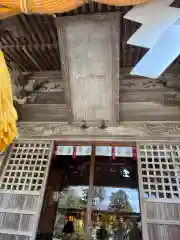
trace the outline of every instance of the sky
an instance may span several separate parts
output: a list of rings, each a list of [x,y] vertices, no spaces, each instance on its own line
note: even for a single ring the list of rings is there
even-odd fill
[[[108,187],[104,187],[106,195],[105,196],[105,200],[104,200],[99,204],[96,207],[101,210],[107,210],[110,202],[110,197],[113,192],[117,192],[119,190],[123,190],[128,195],[129,199],[129,201],[133,209],[133,212],[139,213],[140,212],[139,205],[139,201],[138,190],[136,189],[122,188]],[[88,186],[79,186],[75,187],[73,186],[74,191],[75,191],[78,196],[81,196],[83,191],[81,190],[84,188]]]

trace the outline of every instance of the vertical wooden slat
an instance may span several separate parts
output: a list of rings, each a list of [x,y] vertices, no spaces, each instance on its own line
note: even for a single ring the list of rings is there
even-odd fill
[[[138,171],[138,175],[139,191],[139,195],[141,214],[141,218],[142,230],[143,238],[147,240],[149,239],[148,235],[148,231],[146,221],[146,210],[144,202],[143,186],[142,175],[141,167],[140,150],[138,143],[136,146],[137,152],[137,157]]]
[[[93,186],[94,178],[95,162],[95,157],[96,145],[94,144],[92,144],[92,148],[91,159],[90,165],[89,180],[89,184],[88,197],[88,201],[87,205],[85,226],[86,235],[88,236],[90,235],[91,221],[92,206],[92,202]]]

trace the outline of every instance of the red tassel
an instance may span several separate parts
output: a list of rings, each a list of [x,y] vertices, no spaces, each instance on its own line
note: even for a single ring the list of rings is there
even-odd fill
[[[55,147],[54,156],[54,160],[56,160],[58,147],[57,143],[55,141]]]
[[[78,146],[74,146],[73,151],[73,159],[76,159],[77,147]]]
[[[116,157],[115,154],[115,147],[112,147],[112,158],[114,161]]]
[[[133,160],[136,161],[137,159],[137,154],[136,147],[133,147]]]

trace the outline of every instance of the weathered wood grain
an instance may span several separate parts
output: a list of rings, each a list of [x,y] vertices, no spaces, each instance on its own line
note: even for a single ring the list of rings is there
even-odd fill
[[[120,102],[120,121],[149,121],[180,121],[180,114],[179,107],[175,106],[166,106],[162,103],[150,102]],[[20,121],[29,121],[27,122],[36,121],[44,121],[49,122],[56,121],[54,122],[64,121],[68,121],[67,108],[66,104],[59,101],[59,98],[56,97],[50,100],[46,99],[46,101],[41,99],[37,99],[35,103],[31,104],[19,105],[18,109],[17,109],[20,117]],[[88,127],[92,125],[87,123]],[[119,121],[117,125],[119,125]],[[100,122],[99,124],[98,126],[100,126]],[[43,104],[40,103],[43,102]]]
[[[163,91],[159,90],[160,89],[154,90],[148,90],[144,89],[146,90],[142,90],[126,91],[120,91],[120,104],[128,102],[128,103],[133,102],[131,103],[140,102],[149,102],[160,103],[164,103],[164,95]],[[121,110],[120,111],[121,113]]]
[[[164,95],[164,103],[167,105],[175,105],[180,106],[180,92],[172,91],[168,91],[170,92],[165,92]]]
[[[63,121],[67,122],[68,121],[67,110],[66,105],[62,104],[27,104],[23,105],[20,105],[19,108],[21,118],[20,119],[21,121],[30,122],[40,122],[38,121],[53,122]]]
[[[167,87],[164,86],[163,83],[158,80],[128,76],[120,78],[119,104],[120,108],[119,113],[120,121],[179,121],[180,90],[178,88],[177,79],[171,74],[166,74],[165,76],[167,80]],[[57,111],[57,106],[53,104],[66,104],[65,93],[65,81],[62,80],[62,74],[58,71],[50,71],[46,72],[35,72],[31,74],[25,72],[22,76],[26,76],[26,83],[35,81],[37,84],[44,83],[35,93],[29,95],[27,103],[32,105],[35,104],[34,106],[18,107],[18,111],[22,120],[25,121],[42,121],[51,121],[52,119],[57,122],[61,119],[69,121],[69,117],[64,117],[64,112],[60,111]],[[97,100],[94,96],[97,87],[93,91],[88,88],[88,95],[92,93],[93,101]],[[53,106],[50,107],[45,107],[46,104]],[[93,88],[96,86],[92,84]],[[14,77],[14,83],[16,78]],[[66,110],[68,112],[68,106]]]
[[[104,130],[102,130],[97,127],[91,127],[86,130],[83,130],[77,126],[69,126],[68,123],[63,122],[51,123],[39,122],[41,123],[35,122],[18,122],[19,136],[20,139],[35,138],[53,139],[57,140],[82,141],[126,141],[132,140],[130,141],[137,140],[135,141],[142,140],[154,140],[156,141],[165,139],[166,141],[175,140],[180,138],[180,121],[178,122],[124,122],[120,123],[120,126],[116,127],[110,127]]]
[[[31,104],[66,104],[64,91],[60,92],[53,92],[49,91],[51,92],[38,92],[38,93],[35,98],[33,102],[32,98],[28,99],[28,103]]]
[[[120,91],[128,91],[151,90],[156,90],[158,89],[160,91],[164,88],[162,83],[154,79],[144,78],[137,77],[133,77],[127,76],[129,77],[124,77],[120,79]]]
[[[58,18],[56,19],[56,23],[58,31],[62,68],[63,78],[66,79],[66,97],[69,113],[69,123],[81,124],[84,120],[90,124],[99,125],[103,119],[104,120],[111,124],[116,124],[119,120],[119,14],[102,14],[72,17]]]
[[[120,109],[121,109],[120,113],[120,117],[121,121],[176,121],[180,120],[180,114],[179,107],[175,106],[166,106],[162,103],[148,102],[121,102],[120,105]]]

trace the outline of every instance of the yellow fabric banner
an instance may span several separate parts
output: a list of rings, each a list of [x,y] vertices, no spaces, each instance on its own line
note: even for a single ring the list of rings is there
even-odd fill
[[[16,123],[17,119],[17,114],[13,105],[12,91],[11,80],[9,72],[3,55],[2,51],[0,51],[0,151],[4,151],[9,144],[11,144],[14,139],[17,135]]]

